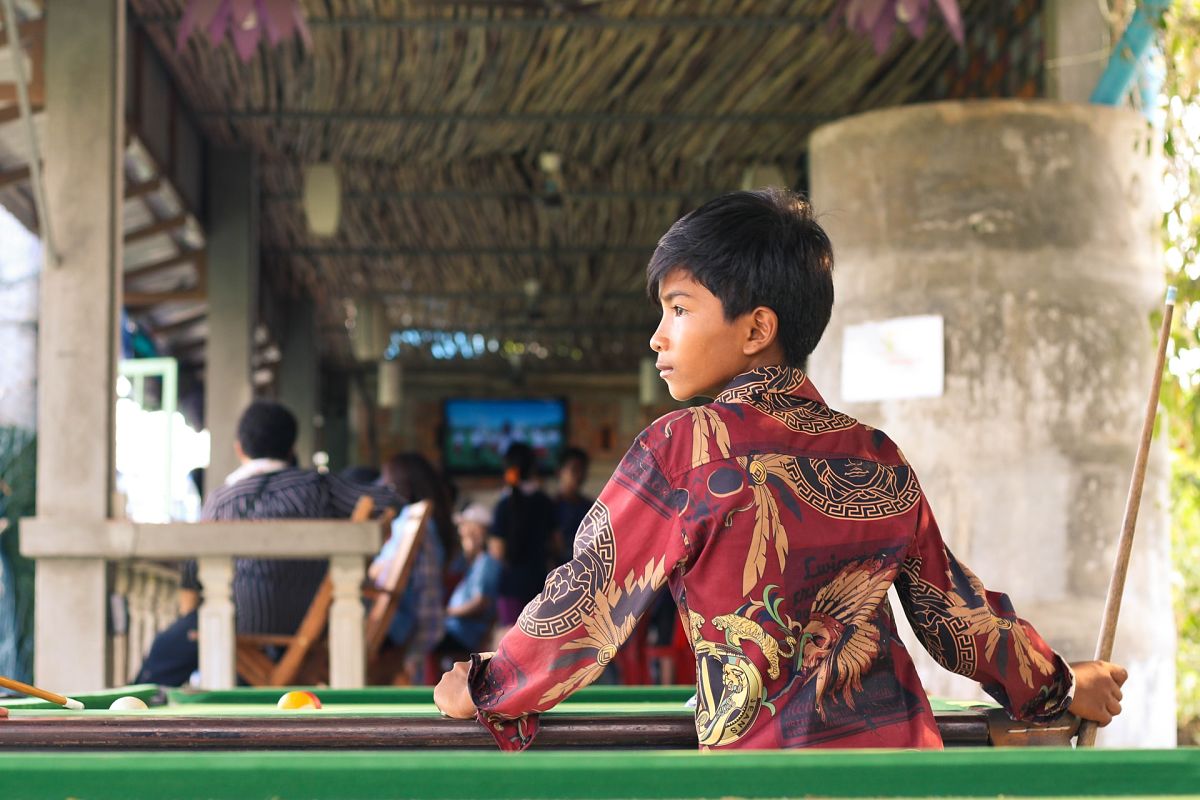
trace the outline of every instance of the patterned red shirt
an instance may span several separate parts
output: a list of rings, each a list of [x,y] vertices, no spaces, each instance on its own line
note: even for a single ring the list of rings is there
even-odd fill
[[[947,669],[974,678],[1016,718],[1044,722],[1064,712],[1072,680],[1066,664],[1013,609],[1006,595],[989,592],[946,548],[912,469],[888,436],[828,407],[801,370],[769,366],[739,376],[709,405],[672,412],[640,434],[588,514],[575,539],[574,559],[554,571],[490,660],[475,656],[469,683],[479,718],[504,750],[523,749],[534,739],[542,712],[597,678],[629,635],[661,586],[668,584],[691,637],[697,665],[696,725],[701,748],[886,747],[941,747],[940,734],[911,659],[897,634],[886,592],[895,585],[907,616],[925,647]]]

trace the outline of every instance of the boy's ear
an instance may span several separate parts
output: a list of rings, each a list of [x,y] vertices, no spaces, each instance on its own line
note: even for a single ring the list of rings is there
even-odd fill
[[[749,330],[743,346],[744,355],[757,355],[772,346],[777,340],[779,324],[777,314],[770,308],[763,306],[759,306],[748,313]]]

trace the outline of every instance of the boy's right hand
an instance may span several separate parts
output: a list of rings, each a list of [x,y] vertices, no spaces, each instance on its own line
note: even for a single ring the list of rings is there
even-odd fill
[[[1072,662],[1071,667],[1075,675],[1075,688],[1069,712],[1081,718],[1095,721],[1102,728],[1121,712],[1122,686],[1128,678],[1127,670],[1119,665],[1103,661]]]

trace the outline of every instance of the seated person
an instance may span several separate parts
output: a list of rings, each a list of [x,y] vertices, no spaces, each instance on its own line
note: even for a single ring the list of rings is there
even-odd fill
[[[281,404],[257,400],[244,411],[238,423],[235,449],[241,465],[206,497],[201,513],[201,521],[259,520],[321,518],[349,518],[360,495],[372,495],[378,509],[398,502],[389,487],[357,485],[335,475],[295,468],[293,449],[297,434],[296,418]],[[326,559],[240,559],[235,560],[233,588],[238,633],[291,634],[297,629],[327,572]],[[201,589],[194,560],[183,564],[180,603],[181,617],[156,637],[135,682],[182,686],[198,667],[197,614]],[[197,535],[203,536],[203,527],[197,527]]]
[[[414,683],[424,682],[424,657],[431,652],[443,636],[445,604],[443,590],[443,572],[446,564],[458,551],[448,492],[428,460],[416,453],[403,453],[392,458],[384,465],[382,478],[398,495],[408,498],[412,502],[427,501],[431,503],[430,523],[403,595],[388,630],[388,642],[393,646],[406,648],[404,659],[407,676]],[[392,534],[369,569],[369,575],[378,585],[395,555],[408,527],[407,520],[410,506],[393,522]]]
[[[495,604],[499,586],[500,564],[484,550],[486,534],[491,521],[491,513],[482,505],[477,503],[469,506],[458,516],[458,530],[468,571],[452,592],[446,611],[446,635],[438,649],[443,652],[467,653],[481,649],[495,619]]]

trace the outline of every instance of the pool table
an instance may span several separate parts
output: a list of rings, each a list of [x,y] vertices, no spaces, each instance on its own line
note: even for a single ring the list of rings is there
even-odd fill
[[[3,701],[11,716],[0,725],[0,750],[39,748],[92,750],[110,748],[158,750],[223,749],[251,742],[257,749],[396,749],[404,747],[495,750],[491,736],[474,721],[442,719],[432,702],[430,687],[374,687],[356,690],[314,689],[324,706],[318,711],[278,711],[274,704],[285,690],[244,688],[216,691],[165,689],[148,685],[75,696],[85,704],[85,711],[71,712],[34,700]],[[536,749],[624,747],[628,748],[697,749],[692,709],[685,705],[694,692],[687,686],[587,687],[544,716]],[[1037,727],[1012,722],[999,708],[989,704],[933,700],[935,713],[946,746],[1066,745],[1075,728],[1068,723]],[[108,711],[113,698],[125,695],[139,696],[152,707],[145,711]]]
[[[209,693],[133,686],[113,692],[77,696],[90,708],[73,713],[32,701],[6,701],[10,714],[0,725],[0,798],[235,800],[371,800],[387,798],[708,798],[996,796],[1183,796],[1200,791],[1200,750],[1124,751],[1028,747],[968,747],[939,752],[867,751],[695,753],[686,688],[590,687],[547,716],[534,753],[500,754],[476,723],[440,719],[430,703],[430,689],[318,690],[324,709],[285,713],[273,709],[281,690],[242,689]],[[993,721],[986,708],[939,703],[938,723],[964,741],[986,744]],[[107,712],[112,698],[134,693],[156,706],[141,712]]]

